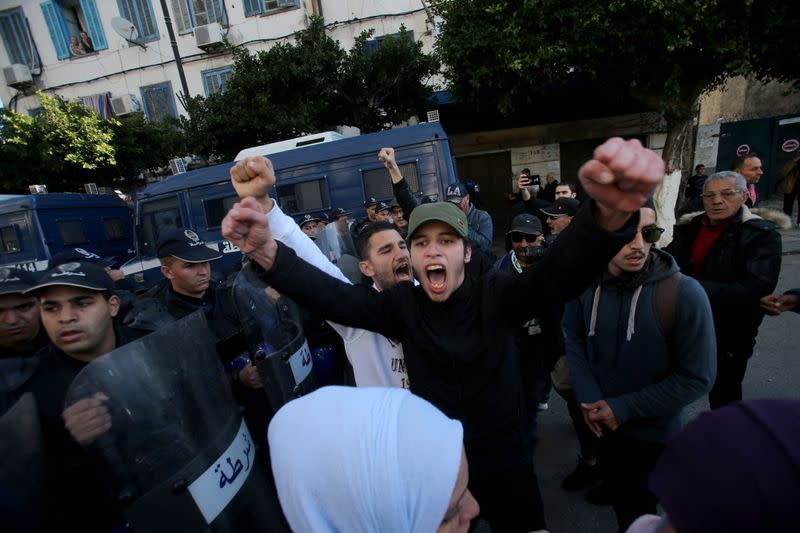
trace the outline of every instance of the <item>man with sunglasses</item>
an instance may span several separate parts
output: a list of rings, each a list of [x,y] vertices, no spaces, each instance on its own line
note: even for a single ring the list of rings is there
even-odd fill
[[[549,374],[556,359],[561,352],[560,345],[560,309],[556,306],[548,306],[543,312],[523,324],[518,330],[520,358],[520,366],[527,406],[528,426],[532,439],[536,443],[536,419],[540,405],[549,385]],[[540,220],[531,214],[520,214],[514,218],[508,235],[511,245],[511,250],[497,261],[495,267],[498,271],[516,274],[520,274],[541,258],[545,251],[542,227]]]
[[[639,515],[656,512],[656,500],[648,488],[648,478],[669,436],[681,427],[683,408],[708,392],[714,382],[716,350],[711,312],[707,296],[697,281],[681,274],[675,260],[667,253],[652,247],[664,230],[656,225],[656,213],[651,204],[641,209],[637,234],[609,262],[607,271],[580,297],[567,304],[563,321],[567,356],[572,384],[586,424],[597,438],[598,461],[616,514],[620,531],[624,531]]]
[[[688,223],[675,225],[673,241],[667,249],[675,258],[683,273],[695,277],[706,292],[711,303],[716,334],[717,350],[717,379],[709,395],[710,406],[714,409],[742,399],[742,383],[764,313],[759,299],[772,293],[776,287],[781,265],[781,238],[776,225],[753,213],[745,204],[748,198],[746,177],[737,172],[723,171],[714,174],[705,182],[702,196],[705,213],[694,217]],[[760,216],[768,213],[764,210],[759,210]]]

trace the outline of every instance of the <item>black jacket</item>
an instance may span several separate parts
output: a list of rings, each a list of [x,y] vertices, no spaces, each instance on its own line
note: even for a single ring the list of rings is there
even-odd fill
[[[73,440],[65,426],[61,415],[64,409],[67,390],[77,375],[89,364],[67,356],[52,344],[48,344],[36,355],[41,358],[38,370],[26,386],[26,391],[32,392],[36,400],[41,426],[47,464],[47,486],[45,491],[47,503],[46,530],[78,530],[88,532],[107,532],[115,525],[119,526],[122,522],[121,507],[112,493],[111,485],[100,470],[95,467],[79,444]],[[117,348],[135,339],[138,333],[115,327]]]
[[[697,278],[709,297],[714,318],[719,353],[730,353],[740,357],[749,358],[752,354],[759,326],[764,316],[758,299],[773,292],[776,286],[781,266],[781,238],[776,225],[751,213],[747,207],[743,207],[710,248],[704,261],[702,271]],[[701,214],[691,219],[690,223],[675,225],[673,241],[666,250],[673,256],[684,274],[694,277],[692,261],[692,247],[705,215]]]
[[[465,281],[445,303],[433,303],[421,288],[407,282],[381,292],[365,287],[349,285],[326,275],[297,257],[294,251],[280,243],[275,265],[265,275],[267,282],[303,305],[340,324],[374,331],[402,342],[412,391],[435,405],[450,417],[460,420],[464,427],[464,441],[472,473],[487,472],[530,461],[531,451],[523,426],[524,404],[519,371],[516,334],[519,327],[550,303],[575,298],[606,267],[609,260],[632,236],[638,220],[637,213],[620,233],[603,232],[592,220],[591,206],[581,212],[560,237],[559,242],[538,264],[521,275],[506,275],[493,270],[480,277],[465,276]]]

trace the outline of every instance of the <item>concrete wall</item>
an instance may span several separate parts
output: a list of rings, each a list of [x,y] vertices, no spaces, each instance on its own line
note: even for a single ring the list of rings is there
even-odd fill
[[[727,122],[771,117],[788,114],[800,113],[800,91],[793,90],[789,84],[774,82],[765,84],[740,77],[731,79],[720,89],[704,95],[699,99],[700,107],[700,125],[710,125],[720,120]]]

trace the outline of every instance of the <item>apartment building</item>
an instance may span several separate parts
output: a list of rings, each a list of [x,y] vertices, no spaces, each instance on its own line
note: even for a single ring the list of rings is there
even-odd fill
[[[323,16],[328,34],[348,50],[362,29],[375,29],[373,43],[397,33],[402,23],[429,52],[433,44],[433,20],[425,0],[49,0],[0,0],[0,103],[19,112],[35,113],[39,105],[34,91],[40,90],[69,99],[79,99],[105,116],[141,110],[152,120],[184,112],[177,95],[184,91],[166,21],[170,20],[185,79],[186,91],[191,95],[206,95],[222,90],[232,71],[232,56],[223,41],[254,52],[291,39],[296,32],[307,27],[311,15]]]

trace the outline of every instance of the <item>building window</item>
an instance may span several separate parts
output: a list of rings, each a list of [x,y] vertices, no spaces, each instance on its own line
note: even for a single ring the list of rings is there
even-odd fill
[[[20,246],[15,225],[0,228],[0,242],[3,252],[16,252],[20,251]]]
[[[107,218],[103,220],[105,234],[108,240],[122,240],[127,239],[127,237],[122,220],[118,218]]]
[[[224,92],[225,84],[232,78],[232,67],[230,66],[220,68],[201,72],[206,97],[212,94]]]
[[[171,0],[173,15],[173,19],[176,24],[179,33],[188,33],[195,27],[205,25],[215,22],[227,27],[227,16],[224,5],[223,0]]]
[[[392,181],[386,168],[381,167],[374,169],[362,171],[362,177],[364,188],[366,198],[372,197],[385,200],[393,197]],[[417,166],[415,162],[398,165],[401,173],[408,184],[411,191],[417,194],[420,190],[419,181],[417,171]]]
[[[278,186],[276,191],[281,209],[285,212],[293,214],[316,210],[326,209],[330,208],[327,186],[324,178],[316,180],[309,181],[288,185]]]
[[[222,220],[235,203],[239,201],[239,197],[235,195],[227,197],[211,199],[207,199],[203,201],[207,229],[220,228]]]
[[[117,0],[120,15],[132,23],[138,32],[139,40],[145,42],[153,41],[159,39],[159,35],[156,21],[150,0]]]
[[[365,51],[366,55],[371,55],[384,39],[397,39],[401,38],[402,33],[398,32],[399,33],[388,34],[371,39],[366,42]],[[413,31],[407,30],[405,33],[406,37],[410,42],[414,43],[414,35]]]
[[[299,0],[244,0],[244,4],[245,16],[252,16],[260,14],[268,14],[271,12],[290,8],[299,7]]]
[[[66,220],[62,221],[58,221],[57,224],[62,240],[65,245],[79,244],[86,243],[87,241],[82,223],[80,220]]]
[[[29,30],[28,22],[21,8],[16,8],[4,11],[0,11],[0,35],[12,65],[16,63],[26,65],[33,69],[39,68],[40,64],[37,52]]]
[[[46,24],[55,48],[58,59],[77,57],[108,48],[103,29],[94,0],[49,0],[41,4]]]
[[[170,116],[176,117],[177,113],[171,82],[141,87],[140,89],[145,115],[149,120],[154,122]]]

